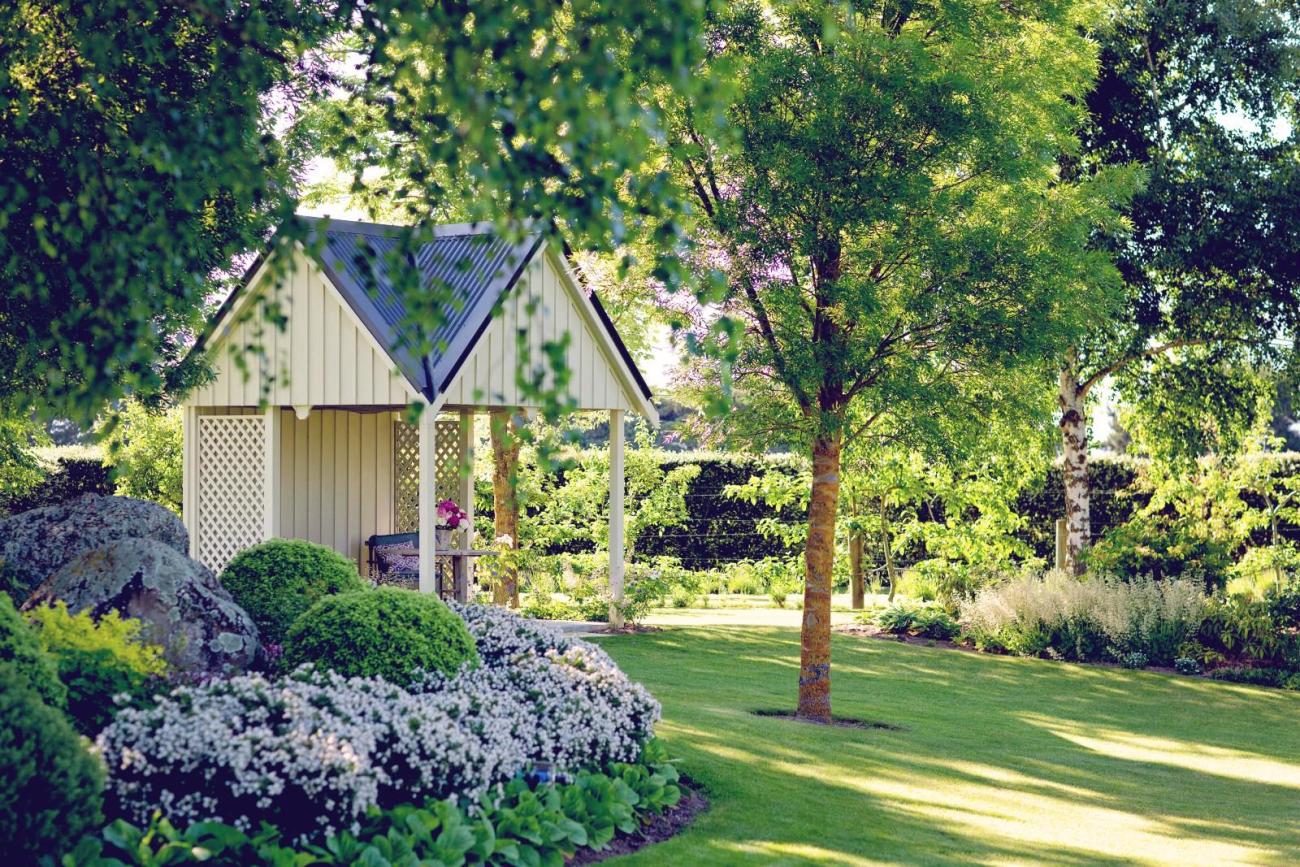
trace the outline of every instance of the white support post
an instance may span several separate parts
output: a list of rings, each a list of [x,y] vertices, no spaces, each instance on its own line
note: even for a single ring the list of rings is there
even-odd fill
[[[265,412],[264,524],[264,535],[267,540],[278,538],[280,534],[280,500],[281,476],[280,465],[281,413],[278,406],[269,406]]]
[[[187,530],[189,542],[189,556],[197,557],[198,498],[197,458],[198,442],[198,409],[193,406],[185,406],[182,415],[182,433],[183,439],[182,470],[183,474],[182,497],[183,522]]]
[[[464,533],[464,547],[469,550],[474,550],[474,438],[473,434],[474,414],[471,409],[461,409],[460,414],[459,442],[460,468],[458,503],[467,516],[467,527]],[[473,558],[468,558],[468,574],[471,585],[473,584]]]
[[[623,625],[622,605],[624,593],[624,413],[621,409],[610,410],[609,432],[610,465],[609,474],[609,518],[610,522],[609,543],[609,583],[611,599],[609,622],[612,627],[620,629]]]
[[[419,553],[419,588],[421,592],[432,593],[437,591],[435,550],[436,526],[436,463],[436,429],[437,411],[427,403],[421,412],[418,425],[419,441],[418,547]]]

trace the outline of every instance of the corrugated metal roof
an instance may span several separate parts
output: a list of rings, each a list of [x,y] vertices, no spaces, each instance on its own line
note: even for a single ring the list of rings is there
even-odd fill
[[[436,229],[434,239],[420,246],[413,257],[421,279],[431,292],[445,293],[449,303],[442,308],[443,323],[429,338],[428,371],[416,350],[423,336],[412,332],[404,299],[395,291],[387,266],[399,242],[400,227],[301,217],[311,225],[311,241],[321,240],[318,255],[329,277],[383,347],[388,347],[394,361],[416,388],[430,397],[430,383],[437,392],[447,387],[463,359],[487,323],[499,298],[510,289],[541,242],[540,235],[527,236],[520,243],[511,243],[491,233],[489,227],[447,226]]]
[[[414,388],[431,400],[447,388],[488,324],[499,299],[514,286],[524,268],[542,244],[542,235],[532,234],[515,244],[494,235],[486,224],[435,227],[432,238],[415,252],[415,263],[426,286],[448,289],[442,324],[429,339],[432,351],[421,357],[417,336],[408,332],[406,303],[392,285],[386,262],[406,227],[299,216],[309,227],[308,247],[316,254],[328,278]],[[587,296],[648,406],[653,395],[594,292]],[[241,285],[225,300],[190,352],[202,352],[219,324],[227,315],[264,260],[261,255],[248,270]]]

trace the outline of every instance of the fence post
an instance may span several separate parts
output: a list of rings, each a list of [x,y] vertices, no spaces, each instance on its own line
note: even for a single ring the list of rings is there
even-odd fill
[[[1062,518],[1055,519],[1055,570],[1062,571],[1066,568],[1067,550],[1067,524],[1066,519]]]

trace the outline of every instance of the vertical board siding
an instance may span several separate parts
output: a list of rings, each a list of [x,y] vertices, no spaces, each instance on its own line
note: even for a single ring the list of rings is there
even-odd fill
[[[573,297],[577,291],[546,256],[539,256],[531,262],[513,291],[503,300],[501,313],[493,318],[446,392],[446,406],[516,406],[522,403],[515,377],[519,359],[518,335],[521,329],[526,334],[527,364],[530,371],[537,365],[546,365],[543,345],[559,340],[566,332],[571,336],[565,359],[572,374],[567,389],[582,410],[614,409],[635,410],[615,370],[622,360],[615,360],[589,322],[585,300]],[[534,310],[529,314],[530,302],[535,301]],[[548,369],[546,384],[553,380]]]
[[[262,316],[261,299],[274,289],[260,281],[249,288],[249,296],[239,305],[240,315],[213,338],[209,355],[216,379],[193,392],[185,404],[206,407],[229,406],[257,406],[263,395],[263,385],[270,381],[268,402],[274,405],[385,405],[410,403],[417,395],[360,324],[319,267],[300,251],[295,251],[292,268],[281,275],[277,295],[288,321],[283,332]],[[246,379],[235,358],[249,345],[260,345],[267,357],[245,352],[249,375]],[[252,314],[242,322],[244,312]]]
[[[361,413],[338,410],[314,410],[306,420],[299,420],[291,410],[281,411],[281,519],[280,536],[304,539],[333,548],[356,562],[363,573],[366,567],[364,541],[371,535],[393,531],[393,454],[392,413]]]

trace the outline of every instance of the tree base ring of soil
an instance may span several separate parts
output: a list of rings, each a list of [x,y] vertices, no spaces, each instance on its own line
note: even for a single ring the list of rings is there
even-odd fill
[[[750,712],[757,716],[780,719],[810,725],[873,730],[902,731],[903,727],[895,724],[876,720],[871,720],[860,718],[836,716],[829,723],[807,718],[799,717],[796,712],[780,709],[755,709]]]
[[[668,840],[686,830],[698,815],[708,809],[708,801],[699,789],[682,782],[682,795],[679,801],[632,834],[618,834],[602,851],[586,848],[579,849],[572,858],[566,861],[566,866],[595,864],[613,858],[630,854],[648,846]]]

